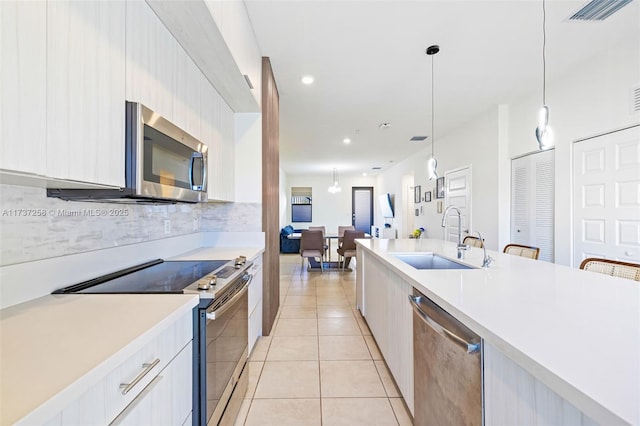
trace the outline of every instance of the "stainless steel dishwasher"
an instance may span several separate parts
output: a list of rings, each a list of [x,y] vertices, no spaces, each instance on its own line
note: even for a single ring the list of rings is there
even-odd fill
[[[483,425],[482,341],[480,337],[424,295],[414,288],[414,292],[409,297],[414,313],[413,318],[414,360],[414,426],[433,425]]]

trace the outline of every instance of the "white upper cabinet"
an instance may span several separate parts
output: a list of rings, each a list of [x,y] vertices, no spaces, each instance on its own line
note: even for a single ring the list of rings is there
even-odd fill
[[[126,3],[127,12],[126,25],[127,40],[126,45],[126,100],[140,102],[196,138],[201,140],[200,98],[204,77],[198,68],[146,2],[131,0]]]
[[[211,82],[212,78],[172,34],[148,4],[188,11],[198,6],[205,17],[190,15],[187,21],[179,20],[186,26],[202,30],[203,20],[215,26],[212,15],[203,2],[146,2],[138,0],[116,1],[75,1],[63,0],[35,2],[0,0],[0,44],[2,55],[0,79],[2,91],[0,102],[0,170],[49,178],[48,186],[78,186],[124,186],[125,100],[140,102],[209,146],[209,198],[215,201],[234,201],[234,110]],[[207,58],[207,64],[218,73],[226,88],[235,87],[230,93],[243,93],[239,98],[229,95],[240,105],[257,110],[257,105],[216,26],[218,38],[215,47],[227,53],[220,58],[215,51],[201,50],[196,58]]]
[[[143,1],[126,1],[126,100],[141,103],[173,123],[174,116],[174,95],[176,83],[176,60],[179,48],[178,44],[150,8]]]
[[[218,0],[204,0],[213,17],[241,73],[249,78],[253,86],[251,93],[259,106],[261,103],[261,69],[262,71],[261,55],[244,2],[234,2]]]
[[[44,174],[46,166],[45,146],[46,126],[46,18],[47,6],[45,2],[0,1],[0,49],[2,56],[0,63],[0,154],[0,169],[39,174]]]
[[[178,126],[197,139],[201,139],[201,98],[201,91],[205,80],[203,75],[183,49],[179,47],[177,53],[176,60],[174,65],[175,69],[174,113],[173,122]]]
[[[225,25],[230,29],[228,33],[233,36],[223,36],[220,29],[222,20],[214,19],[213,13],[217,13],[217,7],[202,0],[192,0],[184,2],[157,0],[147,0],[148,4],[198,67],[234,112],[259,112],[261,57],[253,33],[243,2],[227,2],[235,4],[223,12]],[[250,89],[243,74],[250,76],[254,89]],[[241,66],[245,69],[240,69],[240,64],[250,64]]]
[[[125,58],[125,2],[82,1],[47,1],[46,44],[46,140],[47,176],[62,179],[118,186],[124,185],[124,126]]]
[[[234,113],[212,86],[204,81],[201,92],[201,107],[202,141],[208,145],[208,200],[213,201],[234,201],[234,160],[235,156],[234,141]]]

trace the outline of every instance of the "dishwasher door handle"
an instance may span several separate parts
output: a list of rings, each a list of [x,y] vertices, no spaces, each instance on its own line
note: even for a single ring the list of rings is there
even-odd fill
[[[444,327],[426,314],[420,307],[420,302],[421,296],[415,296],[409,295],[408,297],[414,310],[428,326],[442,336],[450,340],[465,350],[469,354],[477,352],[480,350],[480,344],[478,343],[469,342]]]

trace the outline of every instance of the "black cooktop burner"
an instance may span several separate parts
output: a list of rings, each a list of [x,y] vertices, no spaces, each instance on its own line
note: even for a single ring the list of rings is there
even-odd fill
[[[200,261],[164,261],[158,260],[107,275],[57,290],[53,294],[86,293],[100,294],[109,293],[182,293],[184,288],[226,264],[228,260]]]

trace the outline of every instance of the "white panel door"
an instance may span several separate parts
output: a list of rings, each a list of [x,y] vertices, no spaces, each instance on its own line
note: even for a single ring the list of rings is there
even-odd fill
[[[472,195],[471,188],[471,165],[463,168],[446,172],[444,177],[445,185],[445,205],[448,206],[452,205],[458,207],[461,212],[462,239],[466,233],[471,233],[471,199]],[[445,240],[458,242],[458,219],[457,214],[451,213],[447,218],[445,230]]]
[[[573,262],[576,267],[587,257],[599,257],[625,261],[640,262],[640,125],[575,143],[573,159],[574,181],[573,194],[574,204],[574,249]]]
[[[539,260],[554,262],[554,160],[555,150],[538,152],[512,160],[511,193],[511,243],[532,246],[540,248]]]

